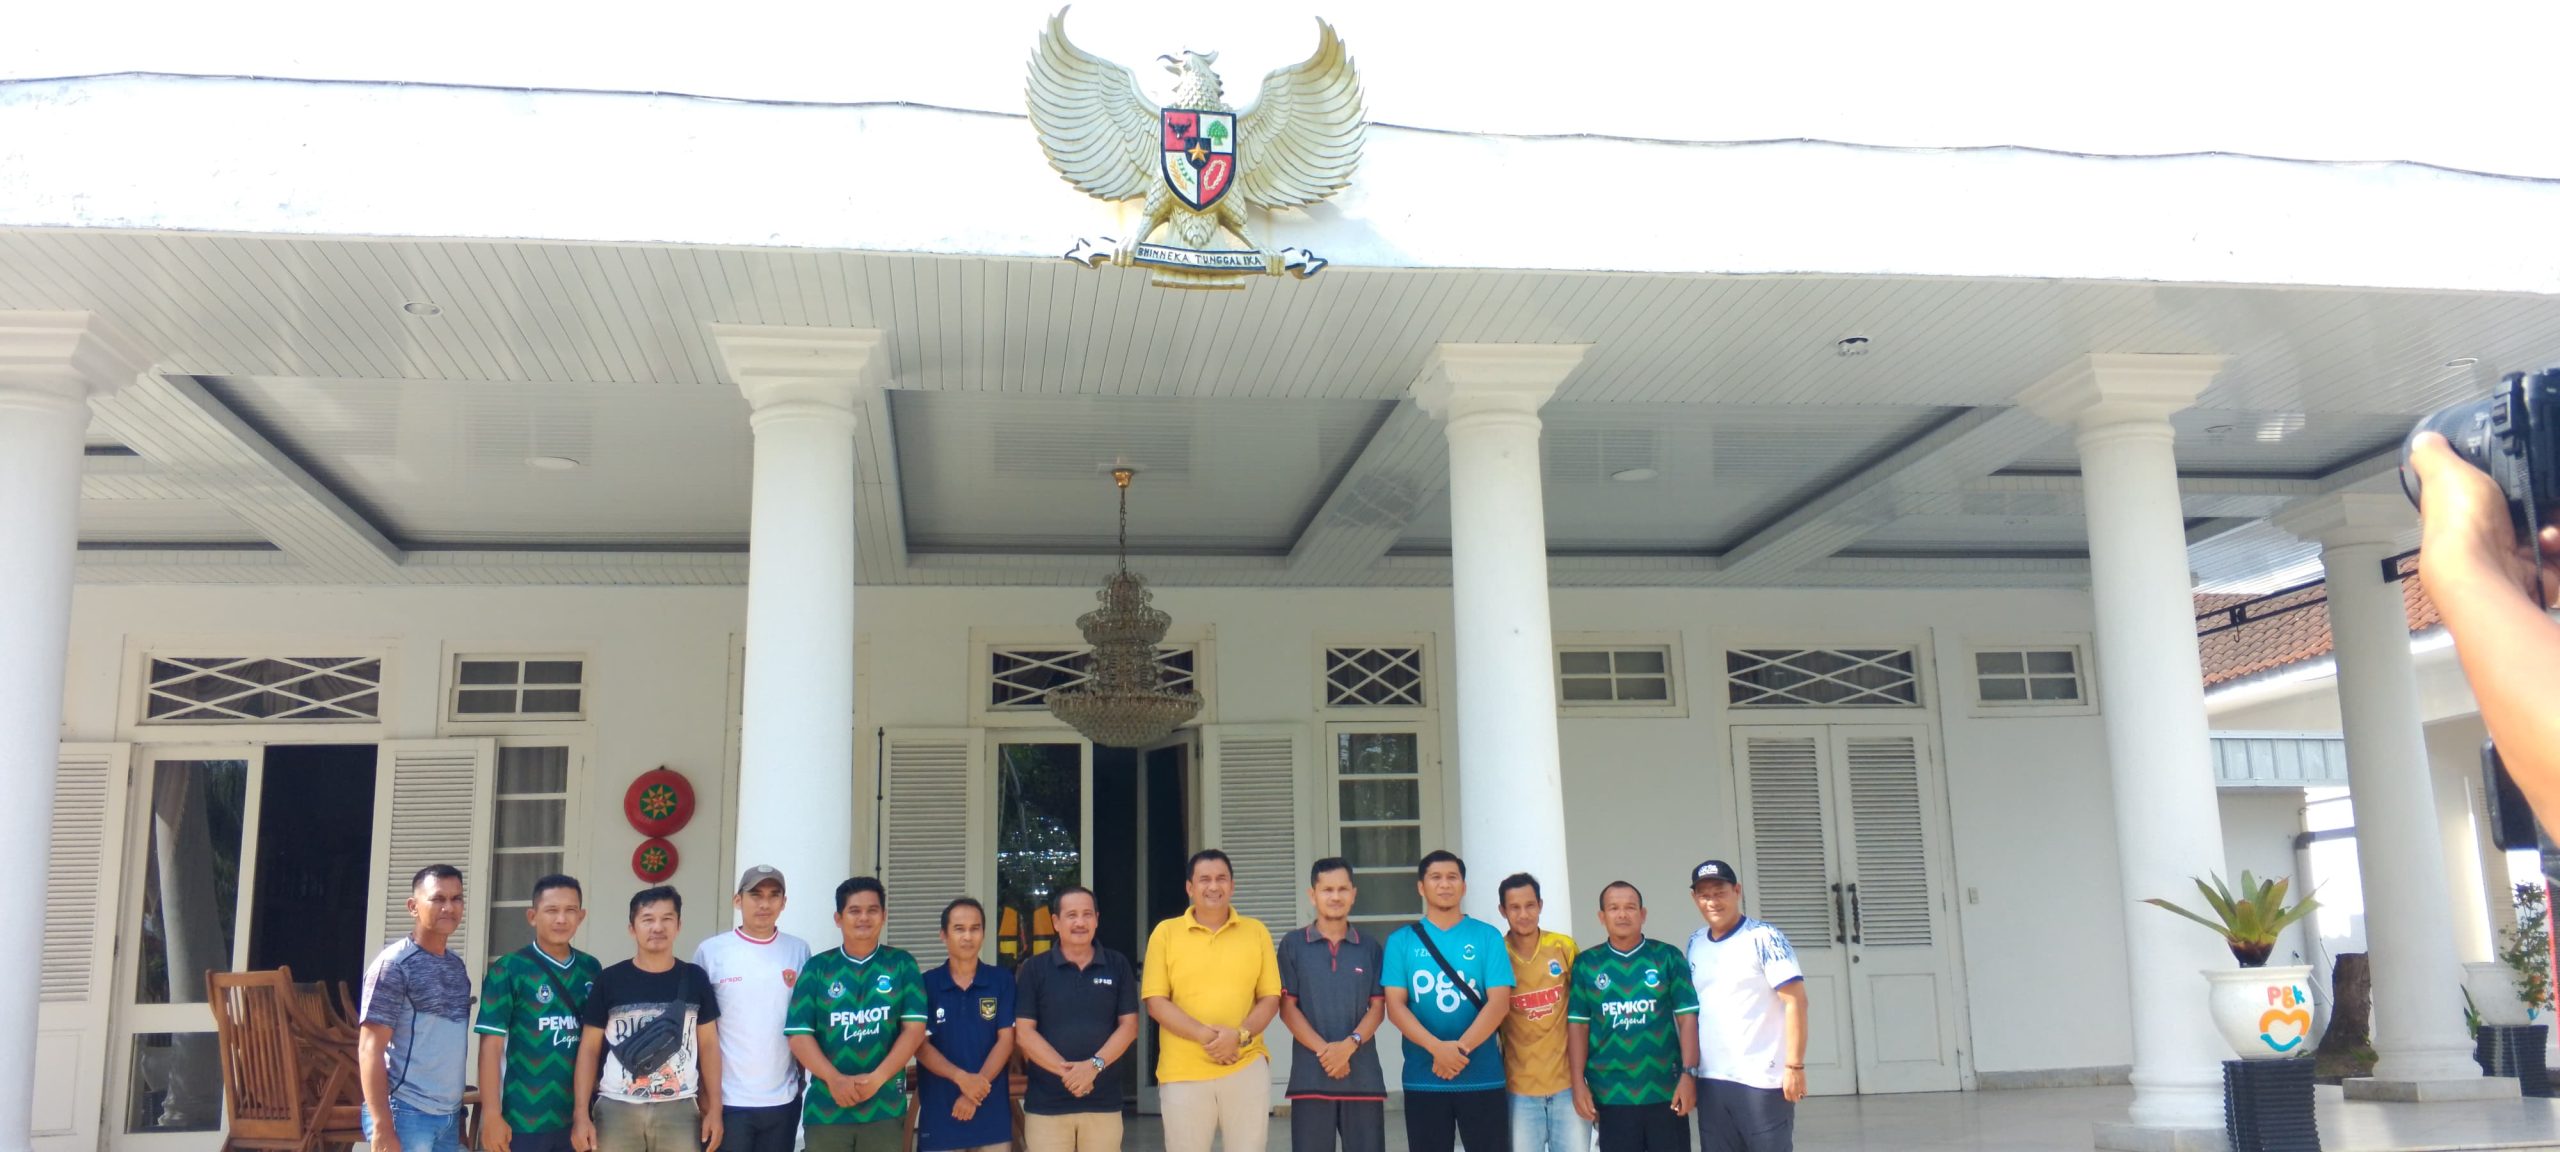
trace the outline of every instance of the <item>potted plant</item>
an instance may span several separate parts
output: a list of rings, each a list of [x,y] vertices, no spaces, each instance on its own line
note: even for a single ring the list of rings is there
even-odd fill
[[[2508,1026],[2542,1024],[2552,1009],[2551,958],[2547,907],[2541,885],[2521,884],[2515,888],[2516,924],[2506,932],[2495,961],[2465,964],[2465,990],[2482,1024]]]
[[[2208,1009],[2226,1040],[2242,1059],[2274,1059],[2310,1056],[2327,1022],[2326,1006],[2314,997],[2309,965],[2270,966],[2266,963],[2284,929],[2302,920],[2319,906],[2309,895],[2288,906],[2289,878],[2259,879],[2245,870],[2236,890],[2227,886],[2218,874],[2194,882],[2212,916],[2208,917],[2157,897],[2144,901],[2200,924],[2222,936],[2241,967],[2236,970],[2205,969],[2209,984]]]

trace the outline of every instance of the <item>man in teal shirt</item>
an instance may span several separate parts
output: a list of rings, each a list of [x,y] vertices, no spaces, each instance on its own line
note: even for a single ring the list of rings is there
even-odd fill
[[[1453,1152],[1453,1137],[1461,1138],[1469,1152],[1508,1152],[1510,1131],[1505,1069],[1495,1034],[1508,1008],[1515,977],[1501,929],[1460,912],[1465,889],[1465,862],[1453,853],[1439,849],[1421,859],[1416,883],[1426,908],[1425,918],[1392,934],[1386,945],[1382,977],[1388,1017],[1404,1036],[1405,1121],[1409,1152]]]

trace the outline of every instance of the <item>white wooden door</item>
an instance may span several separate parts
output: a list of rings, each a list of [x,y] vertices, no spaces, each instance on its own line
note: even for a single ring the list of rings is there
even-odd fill
[[[1918,726],[1738,726],[1733,732],[1745,856],[1746,910],[1786,932],[1805,971],[1812,1021],[1807,1061],[1809,1089],[1820,1094],[1955,1090],[1961,1081],[1944,864],[1943,806],[1927,754],[1926,730]]]
[[[1917,726],[1841,727],[1831,730],[1832,769],[1846,802],[1838,804],[1839,859],[1844,865],[1851,966],[1850,1007],[1856,1039],[1859,1090],[1863,1093],[1951,1091],[1961,1087],[1953,970],[1939,797],[1927,757],[1926,730]]]
[[[1309,799],[1315,791],[1304,783],[1309,769],[1306,728],[1291,724],[1204,725],[1205,766],[1200,811],[1203,847],[1217,847],[1229,855],[1235,874],[1234,908],[1263,922],[1276,936],[1302,923],[1312,915],[1303,898],[1305,869],[1314,862],[1301,851],[1314,838]]]
[[[489,896],[487,863],[491,857],[496,743],[492,738],[386,741],[377,747],[373,865],[375,899],[369,912],[366,939],[378,946],[408,934],[413,926],[406,905],[416,871],[433,864],[449,864],[464,872],[467,904],[461,927],[447,942],[448,950],[461,957],[474,976],[484,971],[485,919],[474,911]]]
[[[211,1152],[221,1144],[224,1102],[215,1026],[206,995],[205,973],[245,967],[255,882],[256,836],[263,776],[262,749],[252,745],[206,747],[149,746],[142,750],[128,786],[123,838],[124,862],[111,1002],[113,1009],[107,1056],[103,1146],[121,1152]]]
[[[60,748],[54,785],[45,897],[31,1131],[35,1152],[93,1152],[100,1144],[106,1073],[110,1065],[110,1013],[117,919],[124,859],[122,836],[129,785],[130,744],[65,744]]]
[[[1849,1014],[1851,961],[1847,928],[1845,888],[1837,859],[1828,729],[1820,726],[1736,726],[1732,734],[1743,850],[1744,912],[1774,925],[1789,938],[1803,972],[1810,1013],[1806,1066],[1808,1092],[1823,1095],[1856,1093],[1859,1089],[1855,1039]]]
[[[977,794],[989,787],[982,764],[981,733],[974,729],[891,729],[883,733],[884,802],[880,878],[891,894],[884,941],[922,957],[940,955],[939,912],[944,902],[963,893],[992,903],[992,802]]]

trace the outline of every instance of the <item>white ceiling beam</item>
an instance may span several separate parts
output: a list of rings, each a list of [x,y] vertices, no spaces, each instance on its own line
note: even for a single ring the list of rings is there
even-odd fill
[[[1292,585],[1351,585],[1365,583],[1364,577],[1395,544],[1416,515],[1448,486],[1448,449],[1444,426],[1409,399],[1396,404],[1364,446],[1297,539],[1287,557],[1283,582]]]
[[[1726,551],[1722,556],[1724,583],[1765,584],[1782,582],[1791,573],[1835,553],[1900,515],[1896,501],[1906,491],[1944,492],[1986,475],[2030,449],[2050,428],[2037,416],[2020,408],[1980,407],[1965,409]]]
[[[217,500],[306,568],[312,582],[395,583],[404,554],[383,532],[189,377],[156,370],[142,373],[132,385],[92,402],[96,424],[158,467],[168,478],[201,485],[198,498]]]

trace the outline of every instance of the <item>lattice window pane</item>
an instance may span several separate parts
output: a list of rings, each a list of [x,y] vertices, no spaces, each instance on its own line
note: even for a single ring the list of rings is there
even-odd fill
[[[381,661],[365,657],[155,657],[149,661],[145,722],[194,723],[366,721],[379,719]]]
[[[1975,653],[1977,700],[1984,705],[2075,705],[2085,700],[2077,648],[1984,650]]]
[[[1727,651],[1729,702],[1735,707],[1916,707],[1919,703],[1916,651],[1909,648],[1889,649],[1757,649]]]
[[[1337,732],[1334,737],[1333,771],[1339,807],[1336,829],[1338,853],[1351,862],[1361,893],[1353,918],[1366,931],[1389,932],[1418,917],[1423,910],[1411,871],[1423,849],[1421,736],[1411,731]]]
[[[1331,707],[1424,707],[1423,650],[1419,647],[1332,647],[1325,650],[1326,706]]]
[[[1045,697],[1051,691],[1077,687],[1091,679],[1091,649],[1087,647],[1060,647],[1056,648],[996,648],[990,650],[988,710],[1008,712],[1038,712],[1046,709]],[[1156,652],[1161,684],[1176,691],[1194,688],[1197,678],[1197,650],[1195,646],[1160,646]]]

